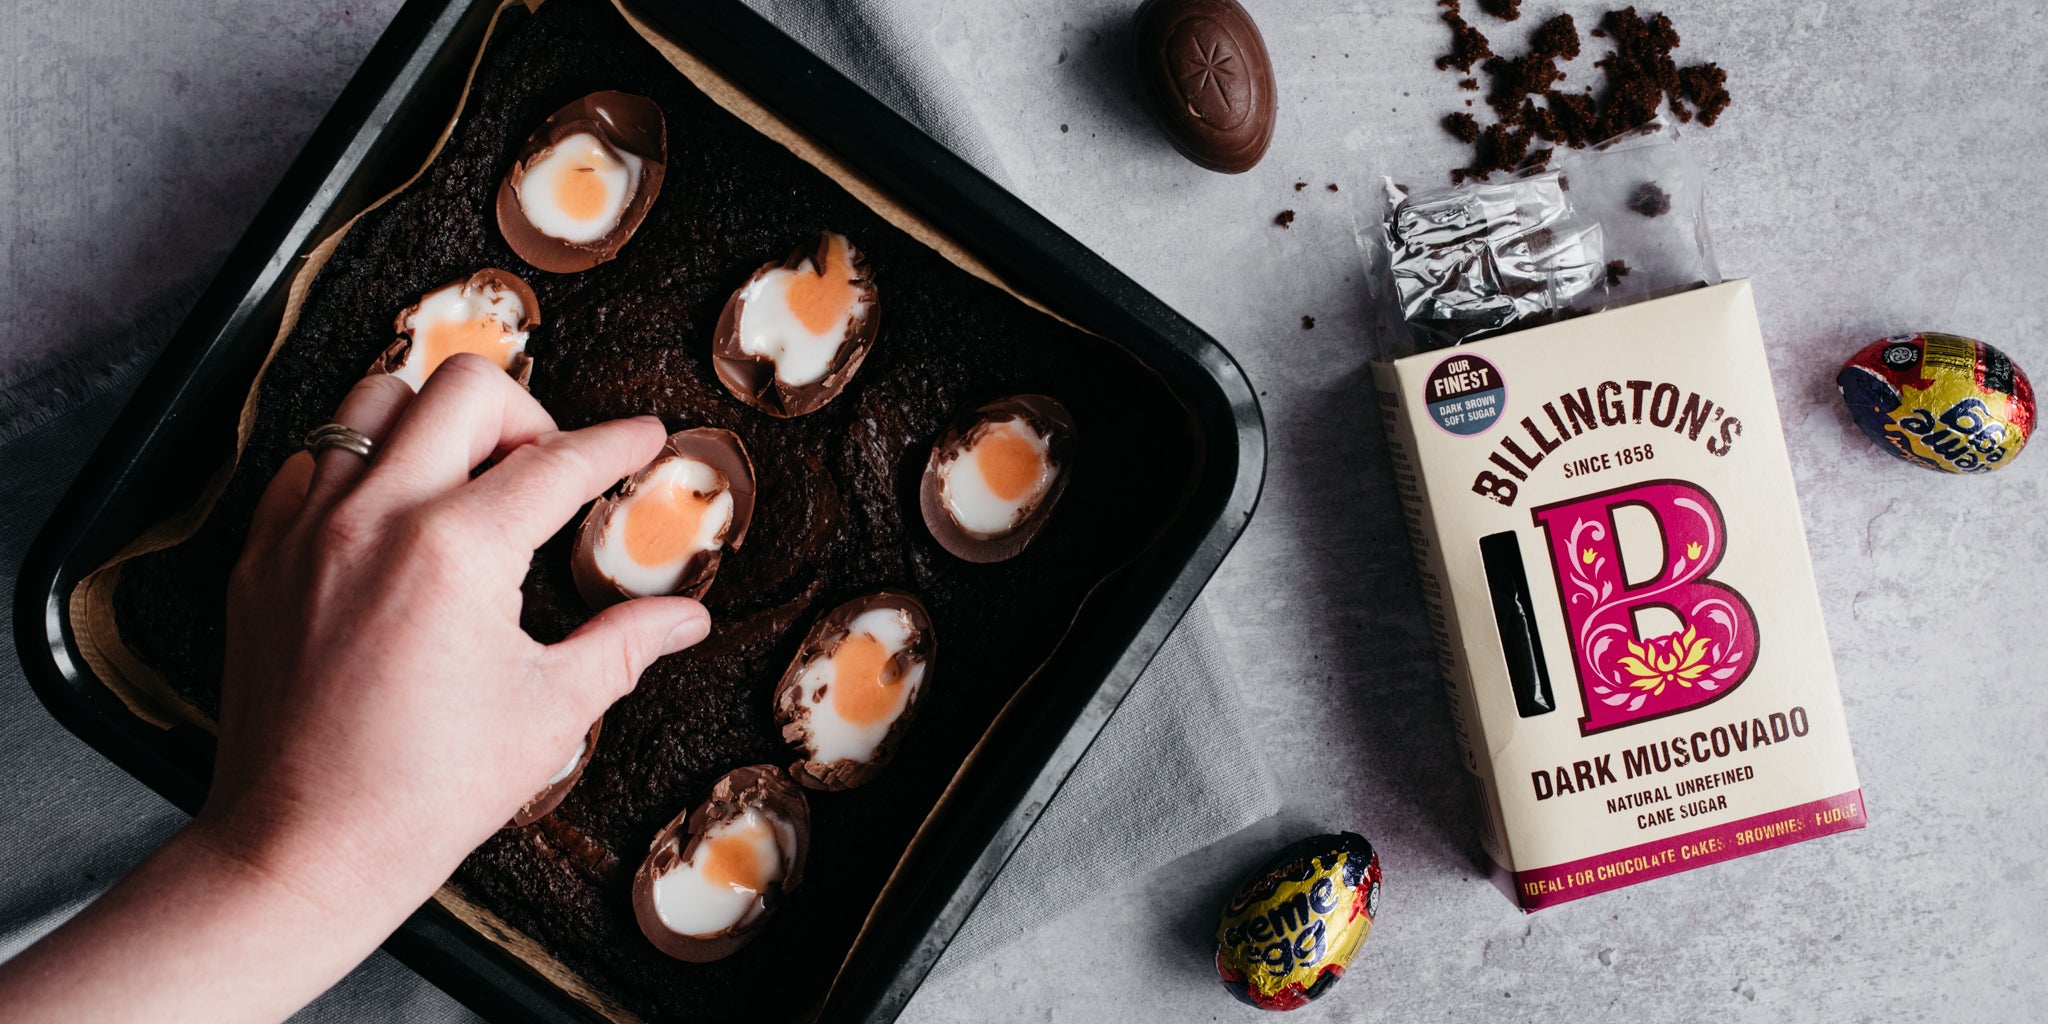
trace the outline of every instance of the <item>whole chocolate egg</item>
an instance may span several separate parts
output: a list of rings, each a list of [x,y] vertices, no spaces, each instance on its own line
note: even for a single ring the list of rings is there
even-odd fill
[[[1370,930],[1378,909],[1382,873],[1378,857],[1368,841],[1352,832],[1313,836],[1283,848],[1242,883],[1223,910],[1216,934],[1216,968],[1225,988],[1235,998],[1263,1010],[1292,1010],[1322,996],[1344,974]]]
[[[1241,173],[1256,165],[1266,152],[1275,127],[1277,98],[1272,65],[1261,34],[1247,12],[1234,0],[1149,0],[1138,10],[1132,27],[1138,72],[1149,108],[1176,148],[1196,164],[1221,173]]]

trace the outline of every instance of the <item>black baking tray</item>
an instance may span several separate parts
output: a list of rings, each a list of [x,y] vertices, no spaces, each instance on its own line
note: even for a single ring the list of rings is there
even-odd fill
[[[955,786],[973,799],[946,799],[928,822],[821,1012],[820,1020],[887,1022],[897,1014],[1249,521],[1264,476],[1264,426],[1253,392],[1239,367],[1217,342],[1016,198],[866,93],[736,0],[636,2],[632,9],[977,258],[1011,286],[1082,326],[1124,345],[1159,373],[1187,408],[1204,451],[1198,478],[1182,510],[1150,549],[1095,592],[1067,639],[1021,699],[998,722]],[[80,658],[67,615],[72,589],[145,529],[193,505],[232,449],[236,415],[275,334],[298,259],[355,213],[411,176],[445,123],[497,7],[496,0],[409,0],[377,43],[74,483],[27,556],[15,598],[17,645],[37,695],[60,723],[187,812],[198,809],[210,776],[214,739],[189,725],[162,730],[135,717]],[[589,1010],[432,902],[388,940],[385,949],[481,1014],[495,1020],[586,1022]]]

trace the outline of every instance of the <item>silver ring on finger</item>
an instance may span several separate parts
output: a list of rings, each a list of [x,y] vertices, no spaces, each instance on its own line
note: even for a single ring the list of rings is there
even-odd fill
[[[375,443],[370,437],[341,423],[327,423],[309,432],[303,440],[303,448],[316,454],[328,448],[334,448],[350,452],[368,461],[374,456]]]

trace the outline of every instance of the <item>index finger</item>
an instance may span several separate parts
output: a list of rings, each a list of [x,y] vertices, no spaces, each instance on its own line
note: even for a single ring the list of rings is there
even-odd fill
[[[659,454],[668,434],[661,421],[652,415],[610,421],[574,431],[548,433],[512,451],[473,482],[443,499],[445,508],[460,521],[499,531],[512,544],[527,552],[538,548],[583,506],[629,474],[643,468]]]
[[[531,395],[504,371],[484,358],[464,353],[451,357],[438,366],[417,397],[413,398],[376,452],[355,493],[407,505],[429,500],[466,484],[473,470],[494,454],[503,454],[557,429],[553,419]]]

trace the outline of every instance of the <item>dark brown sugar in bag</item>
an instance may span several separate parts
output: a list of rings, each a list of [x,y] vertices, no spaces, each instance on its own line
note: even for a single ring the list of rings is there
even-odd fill
[[[1640,15],[1634,6],[1607,12],[1590,35],[1606,40],[1612,48],[1594,63],[1602,72],[1602,84],[1571,89],[1563,64],[1579,57],[1584,42],[1569,12],[1547,19],[1531,33],[1528,52],[1516,58],[1494,53],[1486,39],[1462,19],[1457,0],[1439,0],[1453,33],[1453,53],[1438,59],[1437,67],[1470,71],[1469,58],[1488,78],[1485,100],[1495,116],[1495,125],[1477,126],[1468,115],[1454,115],[1443,123],[1454,136],[1475,146],[1471,163],[1450,171],[1451,181],[1488,180],[1493,173],[1528,169],[1539,156],[1546,164],[1551,147],[1537,147],[1539,141],[1580,149],[1646,124],[1667,104],[1676,121],[1712,126],[1731,103],[1724,69],[1712,62],[1680,67],[1672,55],[1682,42],[1670,19],[1662,13]]]
[[[1437,6],[1445,9],[1440,18],[1450,27],[1452,34],[1452,47],[1449,53],[1437,58],[1436,67],[1440,70],[1456,69],[1460,72],[1470,72],[1473,66],[1493,54],[1486,37],[1464,19],[1461,9],[1461,0],[1438,0]]]

